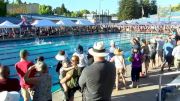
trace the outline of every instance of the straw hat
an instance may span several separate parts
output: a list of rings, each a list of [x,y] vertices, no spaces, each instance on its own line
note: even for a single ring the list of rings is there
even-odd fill
[[[114,54],[117,55],[121,55],[122,54],[122,50],[118,48],[116,50],[115,48]]]
[[[93,48],[89,49],[88,51],[92,56],[99,57],[104,57],[108,55],[110,53],[106,52],[104,45],[105,44],[101,41],[99,42],[94,43],[94,44]]]

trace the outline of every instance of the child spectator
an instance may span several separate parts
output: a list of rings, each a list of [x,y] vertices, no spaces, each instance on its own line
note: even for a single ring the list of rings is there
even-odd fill
[[[132,87],[136,86],[138,89],[139,76],[141,71],[142,65],[142,57],[140,53],[140,51],[139,53],[137,49],[133,49],[132,60],[132,67],[131,74],[132,84],[129,86]]]

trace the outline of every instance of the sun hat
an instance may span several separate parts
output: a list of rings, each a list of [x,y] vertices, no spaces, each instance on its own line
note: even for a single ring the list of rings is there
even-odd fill
[[[108,55],[110,53],[106,52],[104,45],[105,44],[101,41],[99,42],[94,43],[93,48],[89,49],[88,51],[92,56],[99,57],[104,57]]]
[[[116,55],[118,55],[122,54],[122,50],[120,48],[116,48],[114,51],[115,56]]]
[[[60,50],[56,56],[55,55],[56,60],[61,61],[66,60],[67,56],[65,55],[65,51],[61,50],[61,52]]]

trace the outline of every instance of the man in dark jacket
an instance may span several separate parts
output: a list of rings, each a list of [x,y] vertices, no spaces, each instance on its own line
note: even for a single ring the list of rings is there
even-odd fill
[[[111,100],[111,96],[113,88],[115,81],[115,68],[114,64],[111,63],[105,60],[105,56],[109,55],[108,54],[105,50],[103,42],[98,42],[94,44],[93,48],[89,49],[89,53],[94,57],[94,63],[83,70],[83,71],[79,79],[79,84],[81,88],[82,90],[83,88],[84,97],[86,101],[109,101]]]

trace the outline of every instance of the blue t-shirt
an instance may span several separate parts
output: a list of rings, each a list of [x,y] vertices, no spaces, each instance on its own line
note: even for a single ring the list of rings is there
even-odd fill
[[[164,53],[166,56],[171,56],[172,54],[173,48],[174,48],[173,44],[168,42],[169,43],[165,43],[163,47]]]

